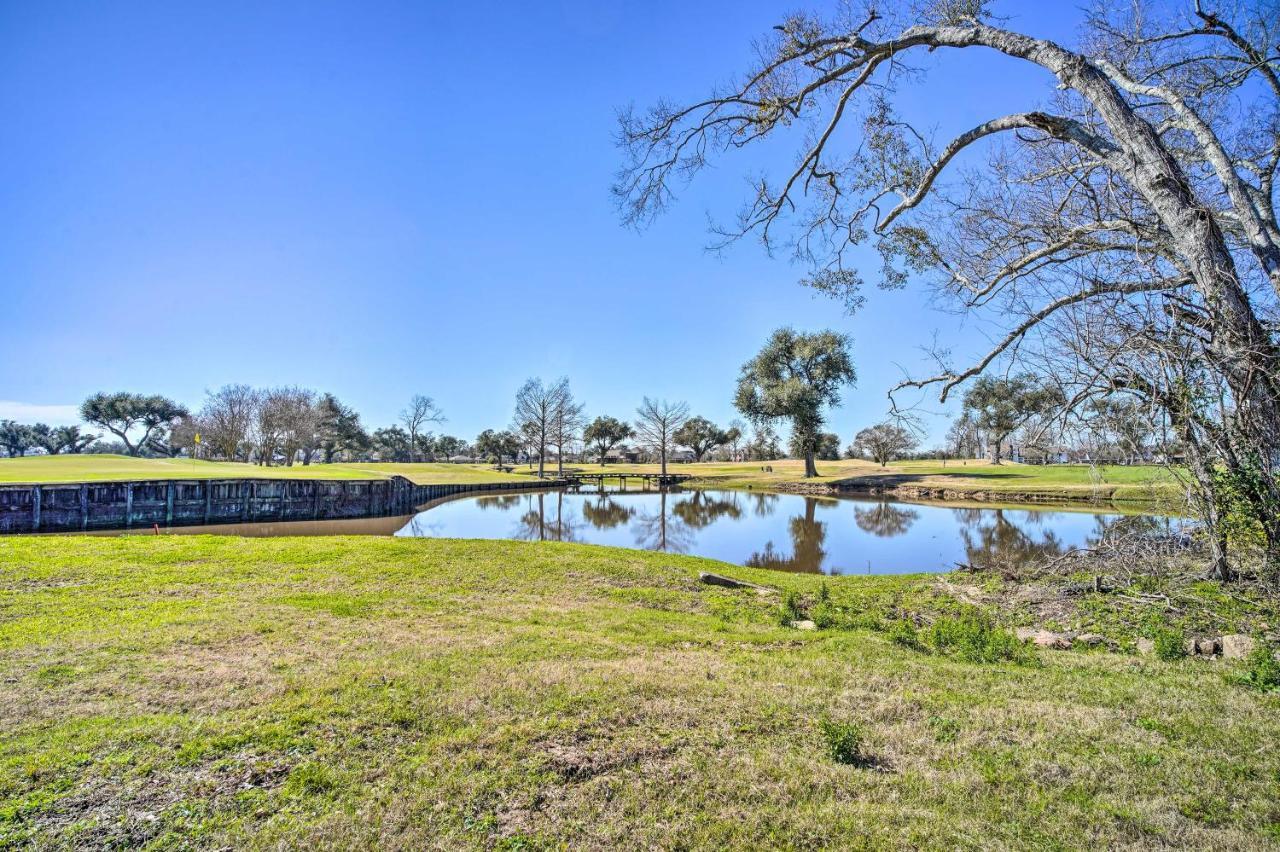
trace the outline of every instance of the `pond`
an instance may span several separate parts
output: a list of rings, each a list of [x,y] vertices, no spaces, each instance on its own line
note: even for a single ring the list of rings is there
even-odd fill
[[[227,532],[250,535],[357,534],[581,542],[703,556],[742,565],[792,571],[836,573],[897,573],[952,570],[959,562],[981,567],[1055,555],[1074,547],[1087,547],[1118,526],[1161,535],[1177,529],[1177,519],[1090,510],[972,504],[910,503],[870,497],[836,497],[725,490],[594,492],[549,491],[486,495],[450,500],[406,517],[177,529],[173,532]]]

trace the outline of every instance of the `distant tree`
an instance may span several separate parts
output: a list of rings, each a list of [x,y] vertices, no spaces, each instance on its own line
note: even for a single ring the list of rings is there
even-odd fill
[[[415,395],[400,415],[400,422],[409,436],[410,442],[410,461],[419,461],[421,447],[424,442],[430,446],[430,432],[424,430],[428,424],[445,422],[446,417],[430,396]]]
[[[52,427],[42,423],[37,423],[29,427],[33,443],[52,455],[63,453],[72,454],[79,454],[88,446],[98,439],[97,435],[81,433],[79,425]]]
[[[36,445],[36,438],[31,427],[12,420],[1,420],[0,425],[0,445],[9,457],[22,457],[27,450]]]
[[[514,461],[520,449],[520,439],[510,431],[498,431],[490,429],[484,431],[476,438],[475,449],[477,454],[482,457],[495,459],[497,464],[501,465],[504,457],[509,457]]]
[[[754,425],[752,437],[746,449],[747,456],[754,461],[769,461],[781,458],[783,454],[776,429],[766,421],[761,421]]]
[[[525,382],[517,392],[513,420],[513,430],[521,436],[538,459],[538,476],[542,477],[545,472],[545,458],[547,446],[553,444],[556,425],[562,409],[572,398],[569,392],[567,378],[562,378],[548,385],[538,378],[531,378]]]
[[[186,408],[161,395],[145,395],[122,392],[118,393],[98,393],[88,398],[81,406],[80,413],[85,421],[100,426],[118,437],[124,444],[129,455],[137,456],[141,448],[146,447],[157,433],[166,431],[177,419],[189,415]],[[142,433],[136,441],[130,439],[130,432],[140,429]]]
[[[404,462],[411,460],[410,437],[407,431],[397,426],[393,426],[376,430],[371,437],[372,450],[377,453],[379,460],[384,461]]]
[[[910,430],[891,422],[883,422],[874,426],[861,430],[855,437],[851,448],[857,456],[868,455],[883,467],[897,458],[915,449],[918,444],[917,438]]]
[[[743,442],[746,432],[746,425],[741,419],[733,419],[725,433],[725,445],[728,449],[731,461],[741,461]]]
[[[840,456],[840,443],[839,436],[834,433],[823,432],[818,435],[815,450],[816,460],[838,460]],[[788,455],[795,457],[803,457],[804,451],[804,444],[801,439],[802,437],[793,431],[790,437],[788,445]]]
[[[824,420],[823,408],[840,404],[840,388],[855,381],[856,375],[849,352],[851,343],[847,336],[830,331],[807,334],[783,328],[775,331],[758,355],[743,366],[735,397],[737,409],[751,419],[771,421],[789,420],[803,450],[806,478],[817,476],[815,457]]]
[[[964,410],[972,416],[975,424],[986,431],[992,444],[993,464],[1000,464],[1002,445],[1009,435],[1029,420],[1063,403],[1062,395],[1056,388],[1044,384],[1029,373],[1007,378],[984,376],[977,378],[964,396]]]
[[[194,458],[197,448],[194,438],[202,430],[199,420],[189,414],[177,419],[167,431],[159,431],[151,437],[146,446],[147,453],[156,456],[178,457],[185,450]]]
[[[673,435],[675,443],[689,448],[694,454],[695,462],[701,462],[708,453],[728,442],[728,436],[726,432],[704,417],[696,416],[687,420]]]
[[[557,449],[557,474],[563,476],[564,457],[567,450],[578,438],[585,426],[584,412],[584,404],[575,400],[566,379],[565,379],[562,395],[552,417],[549,443]]]
[[[215,391],[207,391],[204,403],[198,414],[198,419],[201,426],[201,445],[211,456],[232,460],[248,461],[252,450],[251,443],[262,395],[258,391],[245,384],[226,385]]]
[[[610,416],[598,416],[584,429],[583,440],[594,452],[602,465],[606,463],[606,456],[612,449],[635,434],[629,424]]]
[[[667,473],[667,457],[675,442],[674,435],[682,427],[688,416],[688,405],[683,402],[672,403],[665,400],[658,400],[644,397],[642,404],[637,410],[638,417],[635,432],[639,441],[658,455],[663,476]]]
[[[463,454],[467,447],[466,442],[461,439],[454,436],[447,435],[443,435],[435,439],[431,450],[438,460],[442,459],[447,460],[454,456]]]
[[[331,393],[324,393],[316,403],[318,419],[318,447],[325,463],[332,463],[339,454],[361,454],[370,448],[371,440],[361,423],[359,414],[351,407],[343,404]]]
[[[954,421],[948,431],[947,440],[952,454],[958,458],[976,458],[982,454],[982,434],[970,414],[966,412]]]

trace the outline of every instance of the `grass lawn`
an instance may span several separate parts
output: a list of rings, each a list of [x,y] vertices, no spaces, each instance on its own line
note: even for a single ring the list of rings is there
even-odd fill
[[[780,460],[771,462],[668,464],[668,472],[692,474],[704,483],[732,487],[787,487],[809,482],[822,485],[865,486],[901,485],[948,489],[962,494],[974,492],[1035,495],[1094,496],[1106,499],[1147,499],[1179,490],[1168,471],[1159,465],[1101,466],[1102,481],[1094,485],[1088,465],[1025,465],[1006,462],[996,466],[985,460],[952,460],[945,465],[936,461],[900,461],[883,468],[864,460],[818,461],[819,480],[804,480],[802,460]],[[572,470],[587,472],[657,472],[659,465],[590,465],[571,465]],[[528,466],[520,466],[516,472],[530,473]],[[760,470],[764,466],[772,467],[772,473]]]
[[[839,628],[806,632],[779,625],[779,595],[705,586],[695,576],[705,568],[818,598],[822,578],[745,569],[687,557],[576,545],[418,539],[155,537],[104,538],[0,538],[0,846],[64,847],[335,848],[1091,848],[1170,845],[1220,849],[1260,848],[1280,842],[1280,698],[1226,682],[1226,663],[1166,662],[1119,653],[1026,651],[1019,662],[977,663],[901,645],[900,615],[957,612],[962,606],[932,577],[826,578]]]
[[[41,483],[143,479],[193,479],[258,477],[324,479],[370,479],[398,474],[424,484],[449,484],[465,482],[490,482],[516,479],[515,475],[502,473],[484,465],[364,463],[358,464],[320,464],[266,467],[241,463],[178,459],[137,458],[119,455],[82,454],[78,455],[36,456],[0,459],[0,483]]]

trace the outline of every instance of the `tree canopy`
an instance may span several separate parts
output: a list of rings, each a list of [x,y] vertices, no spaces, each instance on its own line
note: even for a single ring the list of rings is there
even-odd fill
[[[180,418],[188,415],[187,409],[172,400],[160,395],[146,395],[124,392],[114,393],[98,393],[85,400],[80,409],[80,414],[85,421],[102,427],[118,437],[124,444],[129,455],[137,456],[140,449],[148,444],[158,431],[163,431]],[[136,437],[129,437],[134,432],[138,433]]]
[[[847,336],[829,330],[807,334],[784,328],[774,332],[758,355],[743,365],[734,399],[736,407],[747,417],[757,421],[790,420],[794,436],[804,451],[806,477],[817,477],[815,456],[824,420],[824,408],[839,405],[841,388],[856,381],[856,374],[849,351],[851,342]]]

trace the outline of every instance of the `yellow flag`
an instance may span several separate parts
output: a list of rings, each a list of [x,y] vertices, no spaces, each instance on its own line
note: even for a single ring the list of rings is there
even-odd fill
[[[201,443],[201,436],[198,432],[194,436],[194,443],[198,445]]]

